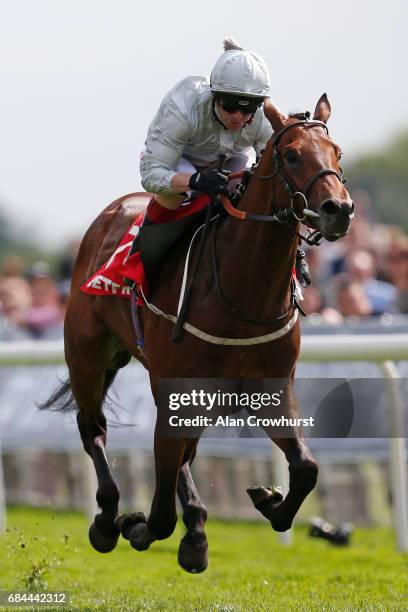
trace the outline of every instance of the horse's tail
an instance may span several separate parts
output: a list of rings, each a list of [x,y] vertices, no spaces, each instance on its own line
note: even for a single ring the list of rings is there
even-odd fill
[[[78,405],[73,395],[69,378],[64,381],[61,381],[60,385],[59,385],[50,397],[44,402],[36,405],[41,410],[51,410],[66,413],[76,411],[79,409]],[[103,400],[105,400],[108,390],[116,375],[118,370],[110,369],[105,372],[105,379],[103,389]]]
[[[46,401],[37,405],[40,410],[52,410],[65,413],[77,410],[78,408],[72,393],[70,380],[68,379],[60,383],[60,384]]]

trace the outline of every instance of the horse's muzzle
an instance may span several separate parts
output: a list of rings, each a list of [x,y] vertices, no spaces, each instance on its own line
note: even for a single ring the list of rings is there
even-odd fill
[[[338,201],[331,199],[326,199],[321,205],[319,211],[319,229],[326,240],[331,241],[335,241],[347,234],[352,220],[354,216],[354,204],[350,201]]]

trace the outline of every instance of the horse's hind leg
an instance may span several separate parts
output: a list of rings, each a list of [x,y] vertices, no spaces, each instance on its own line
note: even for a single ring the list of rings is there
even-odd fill
[[[183,462],[180,470],[177,489],[179,499],[183,508],[183,520],[186,526],[187,531],[180,543],[178,554],[178,560],[181,567],[191,573],[199,573],[204,571],[208,565],[208,545],[206,535],[204,529],[204,525],[207,518],[207,511],[203,503],[200,498],[190,472],[190,465],[194,459],[198,442],[198,438],[190,441],[187,447]]]
[[[107,429],[106,420],[102,410],[103,395],[117,371],[111,370],[96,371],[85,367],[78,368],[70,366],[70,378],[72,391],[79,407],[77,419],[79,429],[84,448],[94,463],[98,482],[98,487],[96,498],[102,513],[97,514],[89,532],[89,538],[92,545],[98,552],[109,552],[115,548],[120,533],[114,522],[118,512],[119,490],[112,476],[105,453]]]
[[[187,442],[185,439],[169,439],[160,437],[156,426],[154,443],[155,459],[156,487],[149,518],[145,517],[143,513],[124,515],[118,518],[116,522],[124,538],[130,540],[131,545],[139,551],[147,550],[154,541],[168,538],[173,532],[177,521],[176,502],[176,491],[179,472],[183,459]]]

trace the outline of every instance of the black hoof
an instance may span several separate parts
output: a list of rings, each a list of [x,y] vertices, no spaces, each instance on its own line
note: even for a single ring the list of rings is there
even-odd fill
[[[115,526],[126,540],[130,540],[131,532],[135,525],[139,523],[146,523],[147,520],[145,514],[141,512],[138,513],[126,514],[120,516],[115,519],[114,524]]]
[[[256,486],[247,488],[247,492],[255,506],[263,514],[263,509],[266,505],[270,507],[278,506],[283,500],[283,495],[282,491],[280,487],[273,487]]]
[[[130,543],[132,547],[139,551],[144,551],[148,549],[151,543],[158,539],[154,535],[150,530],[148,526],[146,521],[142,522],[139,521],[132,529],[130,533]]]
[[[178,552],[178,562],[182,569],[189,573],[196,574],[204,572],[208,566],[208,546],[207,539],[204,533],[187,533],[181,541]]]
[[[292,526],[292,519],[287,514],[287,509],[282,506],[283,496],[281,489],[277,487],[268,487],[259,486],[247,488],[247,491],[257,510],[259,510],[271,523],[272,527],[275,531],[282,532],[286,531]]]
[[[120,534],[117,530],[117,535],[107,536],[101,533],[96,526],[94,521],[90,526],[89,533],[89,540],[91,544],[94,549],[101,553],[107,553],[112,551],[116,546]]]

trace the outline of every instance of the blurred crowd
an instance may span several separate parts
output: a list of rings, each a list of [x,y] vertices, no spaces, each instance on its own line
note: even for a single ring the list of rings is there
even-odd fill
[[[341,325],[346,317],[363,318],[399,313],[408,314],[408,235],[397,225],[385,225],[377,223],[373,217],[370,198],[366,192],[356,190],[352,195],[356,209],[356,216],[346,237],[334,243],[324,242],[320,248],[308,248],[306,256],[312,278],[312,286],[303,291],[304,295],[303,307],[307,313],[320,318],[325,322],[335,325]]]
[[[365,318],[397,313],[408,314],[408,236],[400,227],[378,224],[373,217],[370,199],[365,192],[360,191],[352,193],[356,208],[356,216],[347,237],[334,243],[325,242],[318,248],[306,248],[306,257],[312,277],[312,286],[303,290],[304,300],[302,306],[312,318],[333,325],[341,325],[346,317]],[[61,257],[55,274],[51,274],[49,264],[40,260],[27,268],[20,257],[10,254],[0,262],[0,340],[27,338],[55,339],[62,336],[62,325],[70,286],[70,282],[77,244],[71,244]]]
[[[56,273],[51,273],[51,266],[46,261],[37,261],[27,267],[24,261],[20,256],[12,254],[5,256],[0,263],[0,340],[47,339],[57,339],[62,337],[63,329],[63,323],[67,300],[69,295],[73,266],[76,254],[77,244],[70,244],[57,262]]]

